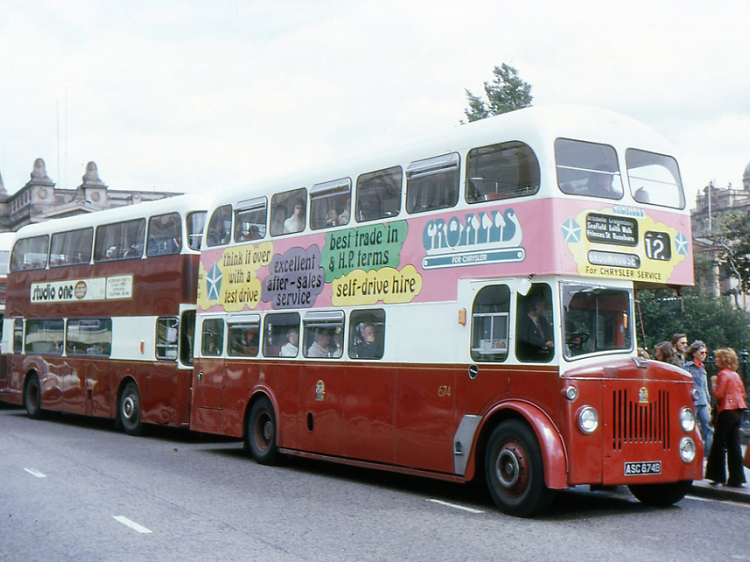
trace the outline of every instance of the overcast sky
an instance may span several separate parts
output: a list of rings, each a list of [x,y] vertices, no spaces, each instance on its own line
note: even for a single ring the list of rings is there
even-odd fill
[[[96,161],[101,178],[111,189],[182,191],[216,190],[459,125],[467,105],[464,88],[481,94],[484,81],[492,80],[492,68],[504,62],[514,66],[531,86],[535,105],[566,103],[592,105],[623,113],[655,128],[676,146],[691,208],[697,191],[710,182],[738,187],[750,156],[750,1],[632,0],[627,2],[466,0],[203,0],[2,0],[0,7],[0,173],[10,194],[27,183],[35,158],[44,158],[49,176],[62,188],[78,187],[88,161]]]

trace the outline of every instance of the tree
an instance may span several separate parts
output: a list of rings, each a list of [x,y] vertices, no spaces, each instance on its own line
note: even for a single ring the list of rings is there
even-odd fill
[[[723,274],[738,278],[740,292],[747,294],[750,290],[750,213],[745,211],[734,211],[720,217],[719,222],[718,235],[713,243],[722,248],[719,259],[725,265]]]
[[[495,67],[493,71],[494,77],[493,82],[484,82],[484,88],[487,99],[486,103],[481,97],[474,95],[469,89],[465,90],[469,105],[469,108],[465,110],[465,114],[470,122],[532,106],[531,85],[520,78],[517,70],[513,67],[503,63],[501,67]]]
[[[642,320],[642,325],[638,323],[637,335],[639,339],[639,344],[643,345],[642,335],[645,331],[645,346],[651,350],[658,342],[671,340],[673,334],[683,332],[688,334],[689,341],[702,340],[712,350],[722,347],[733,347],[737,352],[750,347],[750,334],[747,329],[750,324],[750,315],[743,310],[734,308],[730,301],[722,297],[704,294],[694,288],[685,290],[680,298],[675,291],[663,289],[654,291],[646,290],[639,291],[637,312]]]

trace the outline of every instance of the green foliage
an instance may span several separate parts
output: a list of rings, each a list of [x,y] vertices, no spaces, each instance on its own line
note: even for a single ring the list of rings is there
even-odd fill
[[[686,333],[689,341],[702,340],[712,350],[722,347],[732,347],[738,352],[743,349],[750,349],[750,337],[748,329],[750,322],[750,314],[742,310],[735,309],[728,299],[700,293],[694,289],[686,290],[681,299],[672,290],[640,291],[638,295],[643,329],[646,335],[646,348],[651,351],[658,342],[671,340],[672,335],[679,332]],[[643,346],[641,325],[639,321],[638,334],[639,345]]]
[[[495,67],[493,71],[494,77],[493,82],[484,82],[484,88],[487,101],[485,101],[468,90],[464,90],[470,107],[464,113],[470,122],[532,106],[531,85],[522,80],[519,76],[517,70],[513,67],[503,63],[501,67]]]
[[[740,276],[740,291],[747,294],[750,290],[750,212],[736,211],[721,216],[719,220],[719,239],[716,243],[725,249],[718,257],[724,264],[722,273],[734,277]]]

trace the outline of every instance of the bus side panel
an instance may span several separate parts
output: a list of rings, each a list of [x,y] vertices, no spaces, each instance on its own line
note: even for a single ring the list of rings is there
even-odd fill
[[[186,402],[184,402],[185,392],[184,387],[190,387],[190,371],[179,371],[175,361],[159,361],[139,364],[136,369],[138,374],[137,379],[140,388],[142,407],[142,418],[144,422],[149,423],[179,427],[187,425],[189,421]],[[180,397],[184,400],[181,404]]]
[[[393,365],[362,363],[349,363],[347,367],[346,380],[347,397],[344,411],[346,423],[345,432],[345,451],[348,458],[358,459],[389,464],[395,464],[394,432],[393,427],[395,416],[394,412],[398,367]]]
[[[455,393],[456,371],[455,367],[436,365],[425,366],[403,365],[399,367],[396,412],[396,461],[398,465],[447,473],[454,473],[454,464],[452,442],[457,426],[455,406]]]
[[[113,371],[117,369],[116,363],[105,359],[100,360],[93,360],[89,362],[86,377],[87,407],[86,414],[97,417],[110,418],[112,415],[112,409],[111,404],[117,401],[116,390],[112,386]]]
[[[344,456],[344,414],[346,371],[346,364],[340,362],[306,363],[299,375],[299,430],[301,450],[336,456]]]
[[[193,390],[191,420],[191,426],[193,430],[216,434],[221,434],[222,424],[223,392],[225,360],[217,358],[198,358],[195,362],[193,377]]]
[[[24,373],[28,373],[32,370],[36,371],[39,377],[42,391],[42,408],[46,410],[57,411],[63,411],[63,392],[64,358],[57,356],[45,356],[37,358],[37,361],[28,361],[24,369]],[[21,386],[25,379],[21,378]],[[23,396],[23,386],[20,389]]]

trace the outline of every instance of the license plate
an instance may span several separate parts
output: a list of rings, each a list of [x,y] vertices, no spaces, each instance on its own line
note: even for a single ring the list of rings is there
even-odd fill
[[[624,466],[624,475],[638,475],[661,474],[661,461],[656,461],[652,462],[627,462]]]

